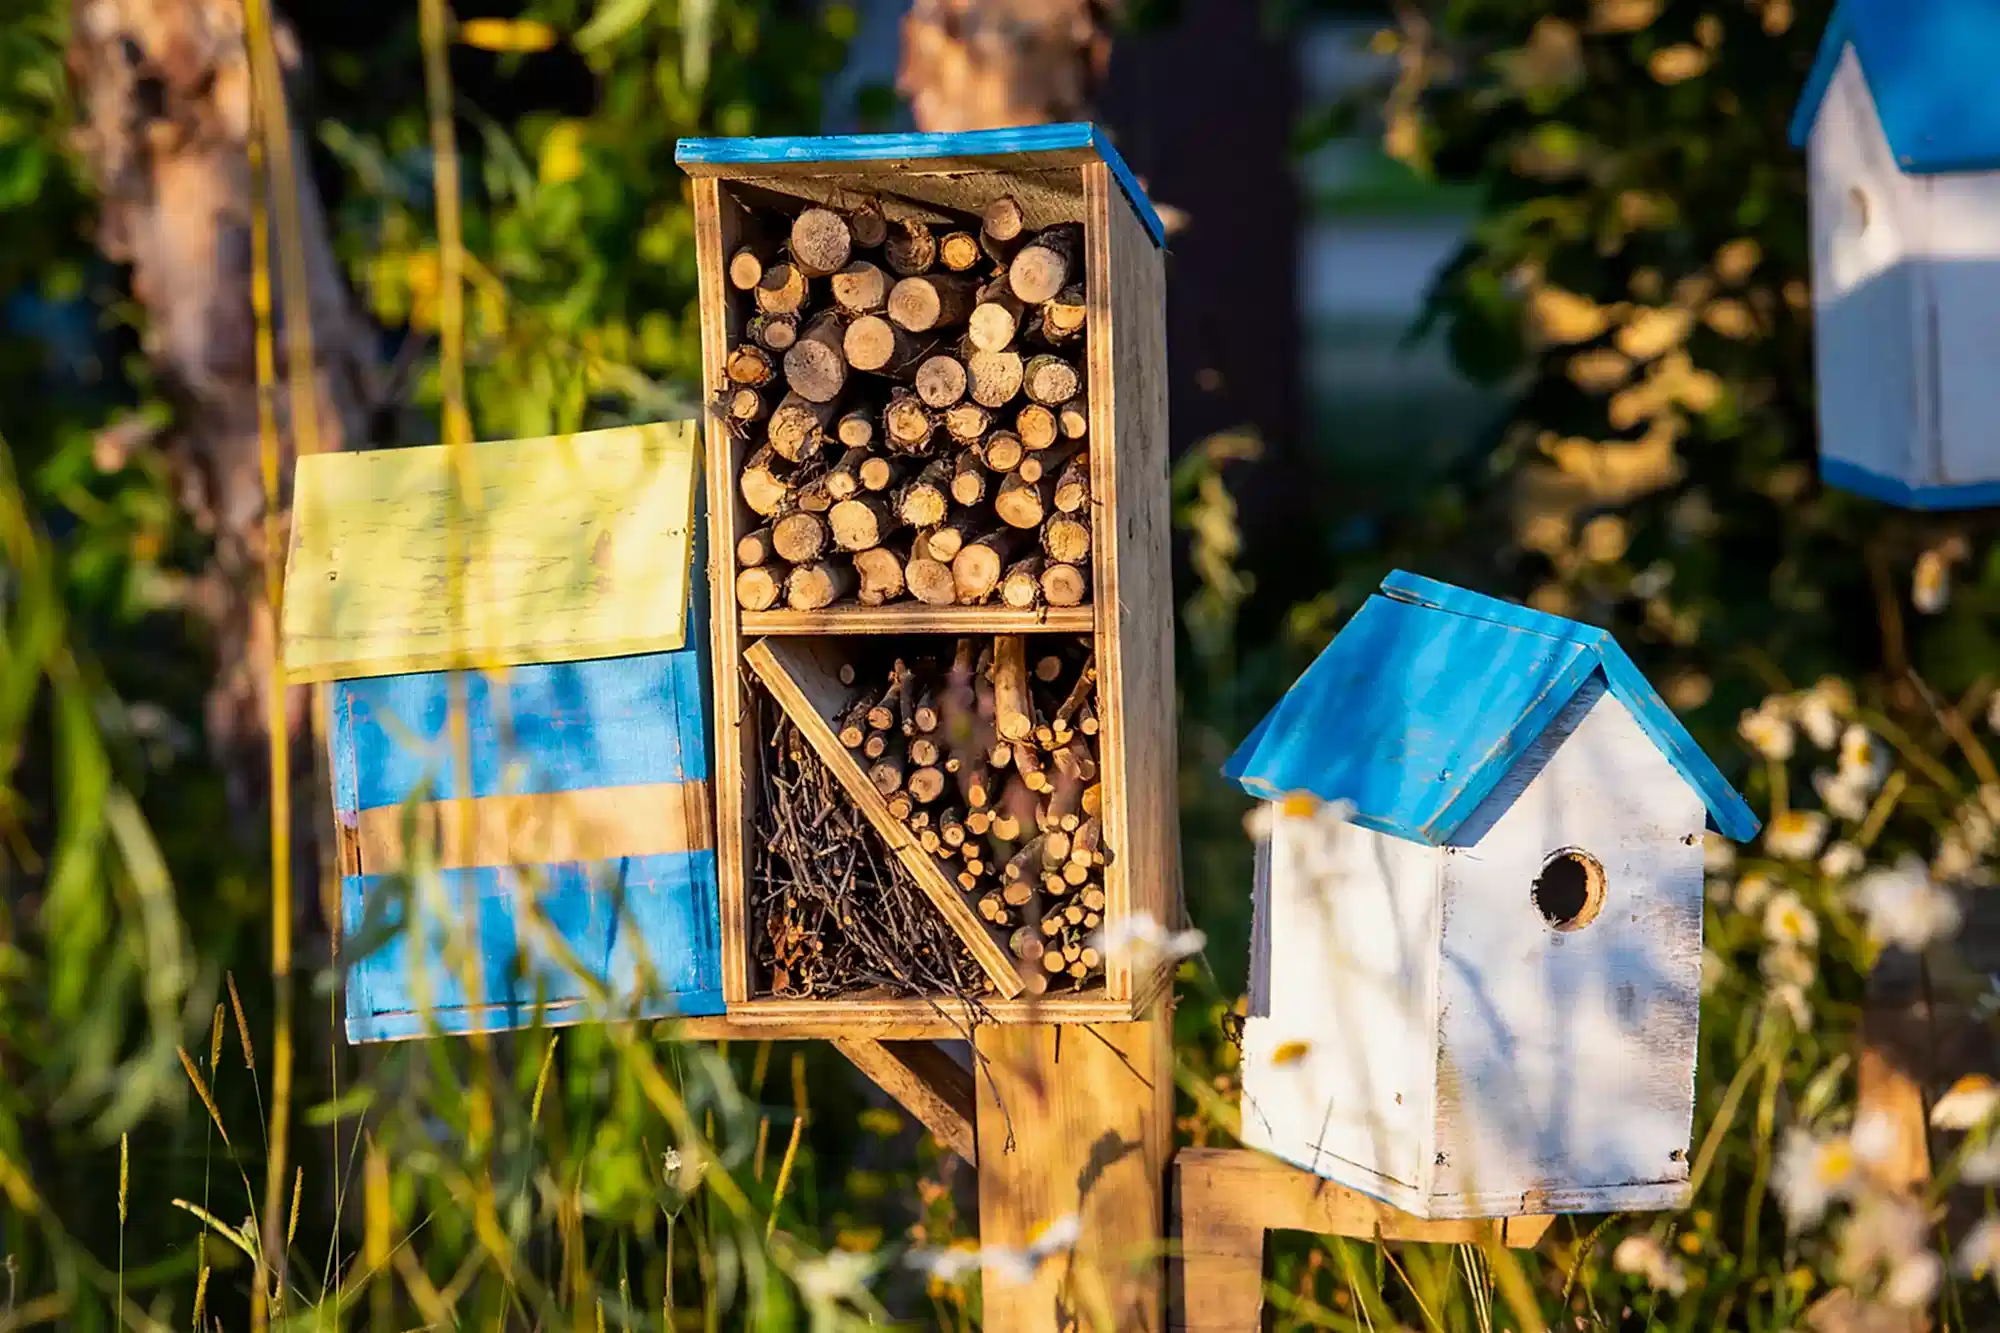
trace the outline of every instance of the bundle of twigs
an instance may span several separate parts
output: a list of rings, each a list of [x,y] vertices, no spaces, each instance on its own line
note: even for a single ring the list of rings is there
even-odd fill
[[[750,848],[749,907],[760,990],[773,997],[820,998],[867,990],[972,1001],[990,991],[991,983],[929,902],[907,869],[888,851],[793,724],[763,690],[752,689],[768,754],[760,768],[754,845]]]

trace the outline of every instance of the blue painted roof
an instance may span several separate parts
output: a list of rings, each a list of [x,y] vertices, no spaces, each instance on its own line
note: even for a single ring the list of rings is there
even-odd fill
[[[1443,845],[1592,675],[1603,673],[1607,687],[1706,803],[1713,827],[1735,841],[1747,841],[1758,829],[1758,819],[1606,631],[1399,571],[1388,578],[1232,756],[1222,771],[1254,795],[1274,799],[1298,791],[1355,804],[1355,823],[1414,841]]]
[[[1087,121],[951,133],[893,133],[835,136],[684,138],[676,143],[676,162],[692,174],[721,174],[720,168],[777,164],[877,162],[916,162],[951,158],[950,170],[1007,166],[1001,159],[1038,156],[1051,161],[1013,163],[1027,168],[1093,159],[1104,161],[1157,246],[1165,244],[1165,226],[1133,173],[1099,126]]]
[[[1900,167],[1913,174],[2000,169],[2000,96],[1995,96],[1994,69],[2000,61],[2000,0],[1839,0],[1790,126],[1793,146],[1804,147],[1844,49],[1852,44],[1877,108],[1881,126]]]

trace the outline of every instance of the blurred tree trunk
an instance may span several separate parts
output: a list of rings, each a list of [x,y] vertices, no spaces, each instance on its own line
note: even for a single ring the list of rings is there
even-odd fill
[[[206,736],[226,778],[231,804],[245,837],[253,838],[269,815],[268,709],[273,619],[263,591],[266,499],[258,434],[252,306],[251,173],[247,149],[252,127],[252,89],[241,0],[75,0],[68,62],[80,115],[76,141],[102,197],[97,243],[108,258],[129,266],[132,294],[144,313],[144,353],[179,412],[163,443],[186,513],[214,543],[211,563],[190,594],[190,607],[212,627],[218,672],[206,705]],[[317,448],[334,449],[361,444],[378,371],[370,334],[342,280],[296,128],[294,134],[315,372]],[[293,689],[286,703],[293,756],[295,879],[304,902],[320,876],[314,837],[318,822],[308,690]],[[281,493],[289,507],[294,415],[282,382],[288,355],[278,248],[285,242],[273,222],[271,264],[280,385],[276,404],[281,440]],[[279,29],[279,56],[288,73],[298,65],[289,29]]]
[[[916,0],[904,20],[902,61],[898,81],[920,131],[951,132],[1085,119],[1110,57],[1110,25],[1118,15],[1118,0]]]

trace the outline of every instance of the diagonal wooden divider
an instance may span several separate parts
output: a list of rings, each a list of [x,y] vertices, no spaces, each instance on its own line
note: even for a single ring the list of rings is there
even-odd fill
[[[1259,1152],[1243,1149],[1185,1148],[1174,1158],[1175,1206],[1179,1222],[1178,1258],[1172,1266],[1169,1328],[1179,1333],[1254,1333],[1263,1326],[1264,1240],[1270,1230],[1297,1230],[1371,1240],[1505,1245],[1511,1248],[1533,1248],[1552,1224],[1552,1216],[1526,1216],[1485,1220],[1425,1220]]]
[[[839,661],[832,646],[820,642],[766,637],[744,652],[744,661],[752,668],[853,802],[903,864],[1003,997],[1011,999],[1023,994],[1026,986],[1011,957],[935,860],[914,841],[905,825],[891,814],[883,798],[841,742],[830,723],[848,694],[838,681]]]

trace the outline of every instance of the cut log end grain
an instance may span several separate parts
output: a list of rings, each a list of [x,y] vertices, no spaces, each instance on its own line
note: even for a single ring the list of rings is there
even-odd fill
[[[1084,290],[1080,284],[1071,284],[1041,308],[1041,324],[1044,337],[1052,342],[1064,342],[1081,334],[1085,328],[1087,308]]]
[[[876,547],[854,553],[853,562],[858,580],[857,600],[865,606],[880,606],[902,598],[906,589],[904,556],[888,547]]]
[[[895,324],[913,333],[924,333],[965,323],[977,301],[977,280],[965,275],[938,273],[901,278],[891,289],[887,301],[887,314]]]
[[[786,572],[781,568],[759,566],[742,569],[737,575],[735,589],[739,606],[746,611],[764,611],[774,608],[782,595]]]
[[[907,787],[913,799],[920,804],[930,804],[941,798],[945,787],[945,776],[940,768],[925,766],[911,772],[907,781]]]
[[[974,402],[960,402],[947,410],[944,419],[945,428],[954,439],[962,443],[974,442],[983,437],[991,426],[992,416],[989,410]]]
[[[1064,465],[1053,493],[1053,504],[1058,511],[1067,514],[1077,514],[1088,505],[1090,498],[1090,458],[1087,451],[1079,451],[1071,456]]]
[[[843,336],[843,350],[847,361],[854,369],[894,378],[906,375],[921,359],[925,347],[879,314],[860,316],[847,326]]]
[[[923,603],[933,606],[951,606],[957,602],[956,586],[951,565],[927,556],[914,556],[905,567],[905,581],[909,593]]]
[[[806,303],[808,292],[806,276],[793,264],[781,263],[766,268],[755,289],[755,302],[759,310],[771,314],[798,314]]]
[[[949,564],[969,540],[985,529],[987,522],[974,510],[960,509],[941,525],[928,531],[924,537],[924,548],[933,560]]]
[[[978,238],[969,232],[959,231],[947,234],[939,242],[939,260],[946,269],[956,272],[963,272],[973,269],[981,259],[982,251]]]
[[[802,211],[794,221],[790,231],[790,250],[792,262],[810,277],[822,277],[835,273],[848,263],[852,247],[852,238],[847,220],[834,211],[821,207],[811,207]]]
[[[738,564],[746,568],[763,565],[773,557],[775,550],[772,541],[772,528],[767,525],[756,529],[738,539],[736,550]]]
[[[997,589],[1008,560],[1017,544],[1017,534],[1007,529],[999,529],[968,540],[952,560],[951,568],[958,603],[966,605],[976,605],[987,601]]]
[[[970,382],[969,393],[976,404],[992,409],[1001,408],[1013,401],[1021,392],[1025,367],[1019,353],[1010,350],[976,351],[966,360]]]
[[[977,505],[984,499],[986,488],[986,473],[976,456],[969,452],[962,452],[957,456],[950,485],[951,498],[959,506],[969,508]]]
[[[1003,262],[1014,255],[1024,240],[1026,232],[1025,214],[1017,200],[1010,196],[1002,196],[990,202],[982,212],[980,240],[990,255]]]
[[[835,430],[836,437],[842,445],[854,450],[864,449],[874,442],[876,428],[873,416],[865,410],[854,410],[841,416]]]
[[[1043,568],[1040,579],[1044,597],[1050,606],[1064,608],[1082,605],[1088,594],[1087,581],[1083,571],[1075,565],[1060,563],[1048,563]]]
[[[852,595],[856,588],[856,574],[849,564],[826,561],[817,561],[792,569],[786,580],[786,600],[791,609],[803,611],[823,609],[844,597]]]
[[[769,384],[776,376],[777,368],[768,352],[762,347],[745,342],[732,349],[725,364],[725,374],[732,383],[753,388]]]
[[[884,261],[891,271],[901,276],[914,276],[929,272],[936,264],[938,247],[934,235],[925,223],[913,221],[892,223],[882,247]]]
[[[943,522],[949,510],[950,487],[952,479],[951,464],[939,458],[928,465],[914,482],[905,487],[899,499],[898,510],[903,521],[917,528],[930,528]]]
[[[1059,514],[1050,518],[1043,528],[1042,541],[1044,551],[1052,560],[1065,564],[1078,565],[1089,556],[1091,539],[1089,524],[1076,516]]]
[[[1058,426],[1064,437],[1073,440],[1082,440],[1089,430],[1089,407],[1087,397],[1080,395],[1058,408],[1057,414]]]
[[[1056,414],[1050,407],[1032,401],[1021,408],[1016,417],[1015,430],[1025,448],[1032,451],[1049,449],[1058,438],[1059,430]]]
[[[1081,230],[1072,224],[1045,229],[1015,255],[1009,269],[1009,283],[1015,295],[1028,304],[1039,305],[1055,298],[1080,272]]]
[[[802,564],[813,561],[825,550],[827,535],[827,522],[815,513],[799,511],[784,516],[771,526],[774,553],[791,564]]]
[[[1072,400],[1081,392],[1082,381],[1076,367],[1064,358],[1050,354],[1040,354],[1031,359],[1025,368],[1024,385],[1027,395],[1034,402],[1053,409]]]
[[[886,496],[876,493],[863,493],[841,501],[834,505],[828,517],[835,546],[844,551],[859,552],[878,546],[901,524]]]
[[[788,385],[792,392],[814,403],[831,403],[845,386],[849,366],[843,343],[843,330],[838,316],[829,311],[816,316],[801,332],[798,341],[784,354],[784,369]]]
[[[1055,449],[1039,452],[1030,452],[1021,461],[1016,470],[1021,479],[1026,482],[1037,482],[1046,477],[1059,475],[1078,448],[1075,444],[1068,444]]]
[[[871,455],[863,448],[848,448],[828,474],[826,481],[827,490],[832,499],[837,502],[849,499],[861,489],[859,474],[862,467]]]
[[[748,335],[754,342],[771,351],[781,353],[793,346],[796,341],[799,327],[799,317],[794,314],[760,314],[751,319],[746,328]]]
[[[1019,331],[1021,318],[1025,308],[1003,278],[989,285],[979,293],[977,303],[968,318],[968,339],[976,350],[1001,351],[1012,345]]]
[[[1002,603],[1012,609],[1027,610],[1040,606],[1043,600],[1040,578],[1044,562],[1041,556],[1029,556],[1017,561],[1007,569],[1002,581],[1001,597]]]
[[[732,287],[740,291],[749,291],[757,288],[765,271],[762,259],[749,247],[737,249],[732,255],[728,267],[728,276]]]
[[[746,463],[739,479],[739,490],[749,508],[758,515],[767,517],[777,513],[790,495],[793,467],[768,443],[756,451]]]
[[[929,447],[935,428],[934,419],[920,399],[910,393],[897,391],[885,409],[883,421],[889,445],[906,453],[922,453]]]
[[[1024,445],[1018,436],[1009,431],[994,431],[984,442],[982,460],[988,469],[997,473],[1010,473],[1017,468],[1025,455]]]
[[[770,411],[770,398],[757,388],[739,387],[728,396],[727,411],[731,419],[747,425],[763,419]]]
[[[768,445],[782,457],[795,463],[810,454],[818,453],[822,444],[822,433],[833,416],[832,403],[814,401],[795,393],[789,393],[773,413],[767,431]]]
[[[880,207],[872,201],[862,203],[850,212],[847,219],[854,246],[864,249],[872,249],[882,246],[889,232],[887,220]]]
[[[888,275],[878,266],[863,259],[848,264],[832,276],[829,286],[835,303],[852,314],[857,315],[879,312],[884,309],[890,287]]]
[[[876,455],[872,455],[860,466],[859,477],[863,490],[877,492],[889,490],[903,474],[905,467],[894,460]]]
[[[793,494],[799,509],[810,514],[825,515],[835,502],[828,485],[828,472],[818,459],[810,459],[811,467],[801,467],[801,475],[806,478],[796,485]]]
[[[964,397],[968,378],[964,363],[947,353],[927,357],[919,366],[914,377],[914,386],[920,398],[930,407],[941,410],[950,408]]]
[[[1004,522],[1017,529],[1032,529],[1041,525],[1050,508],[1049,500],[1054,484],[1046,479],[1035,481],[1027,480],[1017,471],[1003,478],[994,501],[995,514]]]

